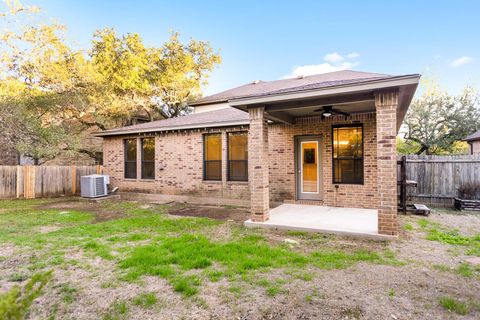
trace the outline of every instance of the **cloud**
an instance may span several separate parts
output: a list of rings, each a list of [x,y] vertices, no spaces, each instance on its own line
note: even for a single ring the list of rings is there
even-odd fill
[[[326,54],[323,58],[324,62],[318,64],[314,64],[306,65],[296,66],[292,69],[291,73],[282,77],[282,79],[319,74],[351,69],[359,64],[359,62],[355,60],[360,56],[357,52],[352,52],[344,56],[336,52]]]
[[[356,52],[352,52],[348,54],[345,56],[349,59],[354,59],[359,57],[360,55],[360,54]]]
[[[326,62],[319,64],[298,66],[294,67],[291,74],[287,75],[282,78],[288,78],[318,74],[333,72],[338,71],[346,70],[350,69],[358,64],[358,62],[344,62],[340,64],[334,65]]]
[[[334,52],[332,53],[327,54],[324,56],[324,60],[327,62],[329,62],[333,63],[343,61],[345,58],[341,55],[336,52]]]
[[[467,56],[462,56],[452,61],[450,65],[453,67],[459,67],[473,62],[475,60],[471,57]]]

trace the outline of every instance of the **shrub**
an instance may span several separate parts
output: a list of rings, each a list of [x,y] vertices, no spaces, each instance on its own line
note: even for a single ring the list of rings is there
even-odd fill
[[[11,320],[17,320],[24,319],[31,305],[36,298],[40,296],[44,287],[52,279],[52,271],[35,274],[22,289],[17,285],[13,286],[10,290],[0,295],[0,319]]]
[[[472,183],[465,183],[460,186],[458,190],[458,194],[459,198],[467,200],[480,200],[480,183],[476,182]]]

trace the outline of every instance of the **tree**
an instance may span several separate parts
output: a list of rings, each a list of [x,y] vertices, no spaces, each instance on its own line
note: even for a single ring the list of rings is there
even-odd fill
[[[461,94],[454,96],[449,95],[438,88],[435,84],[429,88],[418,98],[414,100],[406,116],[403,124],[404,138],[407,144],[418,146],[416,154],[441,154],[459,152],[463,151],[463,144],[457,142],[476,131],[480,126],[480,112],[478,102],[478,92],[470,87],[466,87]]]
[[[38,8],[25,6],[17,1],[7,1],[6,11],[0,13],[5,31],[1,34],[0,51],[0,81],[2,88],[0,119],[2,128],[13,128],[2,133],[20,151],[37,159],[54,157],[62,152],[82,152],[93,156],[92,150],[79,148],[79,140],[82,132],[93,127],[103,130],[129,124],[132,117],[142,112],[147,114],[150,120],[179,116],[188,112],[188,102],[201,94],[201,86],[207,83],[208,75],[220,61],[220,56],[205,42],[190,40],[188,44],[181,44],[178,33],[173,33],[168,41],[160,47],[146,47],[138,34],[116,35],[113,29],[98,30],[93,34],[92,47],[89,51],[72,49],[64,35],[65,27],[54,23],[37,22],[34,18],[40,14]],[[22,124],[21,135],[18,128]]]
[[[97,103],[107,103],[103,108],[109,115],[113,112],[121,118],[125,118],[141,109],[147,113],[151,120],[174,117],[188,113],[188,103],[198,97],[201,93],[201,86],[206,84],[209,73],[221,60],[219,55],[215,53],[208,43],[191,39],[188,44],[182,44],[179,39],[179,33],[174,32],[166,43],[160,48],[146,48],[139,34],[128,34],[118,38],[113,29],[105,29],[95,32],[90,56],[94,68],[103,78],[102,84],[95,93],[105,94],[95,99]],[[106,101],[100,102],[104,97],[109,97]]]

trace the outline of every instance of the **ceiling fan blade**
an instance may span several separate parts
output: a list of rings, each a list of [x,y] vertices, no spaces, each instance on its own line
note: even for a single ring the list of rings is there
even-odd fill
[[[322,108],[318,109],[316,109],[312,112],[317,112],[324,111],[324,109]]]

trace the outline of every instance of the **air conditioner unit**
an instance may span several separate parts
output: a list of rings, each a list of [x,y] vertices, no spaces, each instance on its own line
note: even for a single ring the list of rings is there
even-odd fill
[[[106,196],[108,194],[108,190],[107,185],[110,183],[108,175],[103,175],[94,174],[90,175],[81,177],[81,196],[84,197],[90,198]]]

